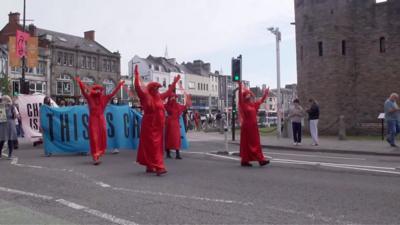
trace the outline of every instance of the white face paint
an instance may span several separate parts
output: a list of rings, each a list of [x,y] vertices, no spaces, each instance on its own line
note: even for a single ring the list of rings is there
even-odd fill
[[[114,104],[118,104],[118,99],[114,99],[113,102]]]

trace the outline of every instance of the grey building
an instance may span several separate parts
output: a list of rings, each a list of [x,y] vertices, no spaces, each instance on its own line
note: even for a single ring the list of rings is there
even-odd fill
[[[74,80],[78,75],[86,84],[91,84],[96,83],[104,85],[108,93],[114,88],[120,79],[120,54],[117,52],[111,52],[95,41],[95,31],[88,31],[84,33],[84,37],[81,37],[40,28],[38,28],[32,24],[27,27],[26,31],[32,36],[37,36],[39,40],[39,62],[37,68],[26,68],[26,79],[29,83],[29,88],[30,92],[40,92],[45,93],[57,101],[61,99],[77,102],[82,96]],[[9,13],[9,21],[0,32],[0,44],[7,44],[10,36],[15,36],[16,31],[23,29],[20,23],[20,13]],[[19,93],[20,89],[19,78],[21,78],[21,67],[12,67],[9,74],[12,81],[12,85],[13,93]]]
[[[41,41],[47,44],[50,51],[49,55],[50,61],[50,80],[47,81],[50,85],[50,95],[57,100],[63,99],[69,101],[77,102],[82,96],[80,91],[74,79],[79,76],[83,82],[89,85],[100,84],[104,86],[107,93],[111,93],[121,78],[120,73],[120,54],[117,52],[112,52],[107,49],[95,41],[95,31],[88,31],[84,33],[84,38],[80,37],[39,28],[36,28],[34,31],[39,37]]]
[[[300,101],[304,103],[311,97],[315,98],[320,104],[320,130],[326,133],[336,134],[338,130],[338,119],[340,115],[344,115],[348,132],[354,134],[379,132],[380,125],[377,117],[383,110],[383,103],[392,92],[397,92],[400,85],[399,73],[400,67],[398,60],[400,56],[400,1],[396,0],[390,0],[379,3],[374,0],[320,0],[316,1],[304,0],[295,0],[296,47],[297,54],[298,90]]]

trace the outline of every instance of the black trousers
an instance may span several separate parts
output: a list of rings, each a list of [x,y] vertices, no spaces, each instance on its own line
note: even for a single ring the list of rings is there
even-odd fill
[[[294,142],[297,143],[301,143],[301,136],[302,136],[301,132],[302,126],[301,127],[301,122],[292,122],[293,136]]]
[[[9,152],[8,157],[11,157],[12,156],[13,146],[13,142],[15,141],[9,140],[7,141],[8,147]],[[0,151],[1,151],[4,145],[5,141],[0,141]]]

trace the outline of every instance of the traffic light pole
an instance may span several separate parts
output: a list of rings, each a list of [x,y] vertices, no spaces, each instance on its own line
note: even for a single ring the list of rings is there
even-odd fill
[[[231,121],[232,129],[231,127],[232,133],[232,141],[235,141],[235,119],[236,109],[235,94],[236,90],[233,91],[232,102],[232,112]]]

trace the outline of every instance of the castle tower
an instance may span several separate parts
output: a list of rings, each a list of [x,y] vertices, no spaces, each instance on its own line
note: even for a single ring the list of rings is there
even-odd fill
[[[400,56],[400,1],[392,0],[377,4],[375,0],[295,0],[296,40],[298,83],[298,94],[303,105],[307,105],[307,100],[312,97],[319,101],[321,114],[320,121],[320,130],[324,133],[337,134],[337,121],[340,115],[344,115],[349,133],[377,132],[379,127],[378,114],[383,111],[383,103],[391,92],[400,92],[400,66],[397,62]]]

